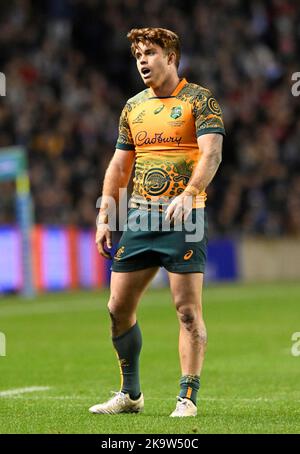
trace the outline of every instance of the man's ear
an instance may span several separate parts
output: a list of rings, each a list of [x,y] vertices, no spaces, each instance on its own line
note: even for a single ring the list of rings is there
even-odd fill
[[[168,55],[168,64],[174,64],[172,63],[176,64],[176,53],[174,52],[170,52]]]

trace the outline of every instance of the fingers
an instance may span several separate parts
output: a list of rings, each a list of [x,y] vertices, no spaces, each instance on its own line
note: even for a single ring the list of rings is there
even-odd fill
[[[111,231],[107,231],[106,236],[106,243],[108,248],[111,249],[112,247],[112,236]]]
[[[168,207],[166,211],[165,220],[167,221],[172,220],[173,214],[175,209],[175,205],[174,200]]]
[[[182,197],[178,196],[180,197],[175,198],[171,204],[169,206],[166,211],[165,221],[169,221],[175,223],[173,224],[177,224],[183,220],[187,220],[191,211],[192,211],[192,199],[190,196],[186,197]]]
[[[98,251],[100,255],[107,259],[111,259],[112,257],[110,253],[104,249],[104,244],[105,242],[107,246],[110,250],[112,247],[112,240],[111,231],[106,231],[105,233],[102,231],[97,230],[96,237],[96,243]]]
[[[190,206],[186,207],[183,214],[183,218],[184,222],[187,222],[192,211],[192,207],[188,207]]]
[[[100,255],[107,259],[111,259],[112,258],[110,253],[105,250],[102,242],[98,242],[97,244],[97,248]]]
[[[174,199],[167,209],[166,212],[165,220],[171,222],[175,224],[182,220],[183,216],[183,212],[184,208],[182,202],[182,198],[177,198],[179,199]]]

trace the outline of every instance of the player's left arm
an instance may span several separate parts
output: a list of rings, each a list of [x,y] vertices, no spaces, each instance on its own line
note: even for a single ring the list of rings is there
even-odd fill
[[[221,162],[222,158],[222,148],[223,138],[222,134],[216,133],[208,133],[210,134],[201,135],[197,140],[199,148],[202,153],[201,159],[195,168],[189,181],[188,185],[183,192],[172,201],[166,212],[166,219],[174,220],[175,222],[182,219],[183,213],[185,218],[188,216],[192,208],[193,197],[202,192],[210,183],[214,177]]]
[[[200,194],[210,183],[214,177],[222,160],[222,152],[223,136],[218,133],[213,133],[200,136],[197,140],[199,149],[202,153],[201,159],[195,168],[187,186],[185,190],[186,192],[190,192],[192,195],[196,195],[196,191]],[[195,188],[195,191],[192,189]]]

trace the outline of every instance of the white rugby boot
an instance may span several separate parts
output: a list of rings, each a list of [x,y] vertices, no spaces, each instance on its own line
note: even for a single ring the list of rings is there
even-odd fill
[[[138,413],[142,411],[144,407],[144,398],[142,392],[138,399],[134,400],[130,399],[129,394],[121,392],[113,392],[114,396],[107,401],[101,404],[97,404],[89,408],[89,412],[95,414],[111,414],[109,415],[124,413]]]
[[[194,404],[190,399],[178,397],[178,399],[175,410],[171,413],[170,417],[195,417],[197,414],[197,408]]]

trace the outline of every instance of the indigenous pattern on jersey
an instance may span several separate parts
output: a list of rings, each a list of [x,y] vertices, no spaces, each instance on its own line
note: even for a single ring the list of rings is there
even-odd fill
[[[150,201],[160,203],[167,203],[170,198],[178,195],[183,192],[188,183],[194,168],[201,158],[202,153],[197,144],[197,137],[209,133],[218,133],[225,134],[221,110],[218,103],[209,90],[195,84],[189,83],[183,78],[169,97],[156,97],[151,88],[146,89],[127,101],[120,118],[119,135],[116,148],[124,150],[135,150],[136,156],[134,183],[134,187],[131,199],[132,202]],[[194,207],[205,207],[206,193],[204,191],[195,198]]]

